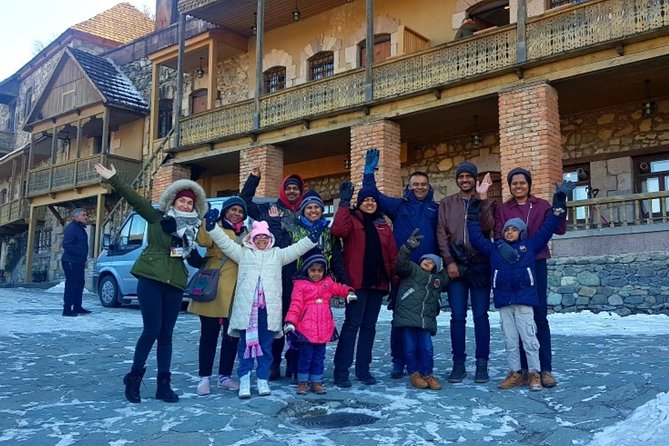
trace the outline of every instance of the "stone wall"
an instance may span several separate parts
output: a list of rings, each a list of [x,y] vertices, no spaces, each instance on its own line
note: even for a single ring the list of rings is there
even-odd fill
[[[342,182],[350,179],[348,174],[340,174],[342,175],[337,175],[312,179],[308,180],[305,188],[309,190],[314,190],[319,193],[319,194],[324,201],[331,200],[339,197],[339,189]]]
[[[7,125],[9,121],[9,110],[8,106],[4,104],[0,104],[0,131],[7,131]]]
[[[246,100],[253,96],[249,90],[250,81],[249,80],[249,59],[247,53],[240,56],[224,60],[218,64],[217,77],[217,87],[220,92],[220,100],[217,100],[216,106],[222,106]]]
[[[147,57],[145,57],[118,67],[124,75],[128,77],[146,101],[150,104],[151,98],[152,65]]]

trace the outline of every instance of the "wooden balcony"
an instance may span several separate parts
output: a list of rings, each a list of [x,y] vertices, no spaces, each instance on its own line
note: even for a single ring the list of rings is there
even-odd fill
[[[0,205],[0,226],[3,226],[19,222],[27,221],[29,217],[30,208],[28,200],[24,199],[16,199],[4,204]]]
[[[669,33],[669,2],[649,2],[645,0],[591,0],[581,4],[559,8],[527,21],[525,43],[527,51],[527,60],[519,60],[517,53],[518,36],[515,24],[506,26],[463,41],[452,42],[388,61],[373,67],[373,81],[374,99],[368,103],[364,96],[364,72],[359,68],[325,79],[304,84],[260,97],[260,128],[253,129],[254,104],[251,99],[187,117],[182,120],[181,147],[190,147],[224,140],[329,114],[340,113],[376,103],[419,94],[521,67],[525,64],[538,64],[545,60],[556,59],[575,53],[583,53],[656,34]]]
[[[28,176],[26,197],[34,197],[67,190],[71,190],[100,183],[100,177],[94,169],[95,163],[101,163],[105,165],[114,164],[122,178],[127,181],[132,181],[139,172],[141,165],[141,161],[105,154],[98,154],[62,163],[35,168],[28,171]]]
[[[14,150],[15,140],[15,133],[6,131],[0,131],[0,156],[3,154],[8,153]]]

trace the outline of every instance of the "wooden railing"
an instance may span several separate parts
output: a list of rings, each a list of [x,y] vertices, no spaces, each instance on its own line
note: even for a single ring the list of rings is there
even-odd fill
[[[568,213],[567,221],[569,230],[590,229],[599,229],[613,227],[623,227],[635,225],[649,225],[661,223],[669,223],[668,209],[669,205],[669,191],[646,193],[572,201],[568,202]]]
[[[35,168],[28,171],[28,176],[26,197],[32,197],[100,183],[100,177],[94,169],[96,163],[107,165],[111,162],[117,169],[122,178],[127,181],[131,181],[138,174],[140,167],[140,161],[107,154],[98,154],[67,162]]]
[[[300,85],[260,98],[260,129],[253,129],[254,101],[248,100],[212,110],[182,119],[181,147],[188,147],[210,143],[260,130],[367,105],[364,96],[364,73],[359,68],[325,79]],[[452,42],[388,61],[373,67],[373,85],[374,97],[372,103],[447,87],[452,84],[503,70],[510,70],[519,64],[516,51],[518,39],[516,25],[509,25],[465,40]],[[669,1],[629,0],[590,0],[581,4],[555,9],[535,18],[528,19],[526,31],[527,63],[535,63],[544,59],[560,57],[567,52],[609,45],[669,26]]]
[[[22,220],[27,220],[29,217],[29,202],[25,199],[16,199],[7,203],[0,205],[0,226],[6,225],[12,223]]]
[[[0,131],[0,152],[10,152],[14,150],[15,142],[15,133],[7,131]]]

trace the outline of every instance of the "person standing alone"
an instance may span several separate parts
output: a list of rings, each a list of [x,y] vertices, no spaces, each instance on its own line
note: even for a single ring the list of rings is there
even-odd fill
[[[88,235],[86,231],[87,214],[85,210],[81,208],[76,208],[71,213],[71,221],[64,230],[63,247],[64,252],[61,261],[65,277],[64,302],[64,306],[62,315],[70,317],[82,314],[89,314],[92,312],[82,307],[83,292],[85,281],[85,270],[87,265],[88,251]]]

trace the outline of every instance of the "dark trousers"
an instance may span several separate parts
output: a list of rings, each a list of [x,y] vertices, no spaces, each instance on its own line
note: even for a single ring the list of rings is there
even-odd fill
[[[219,334],[221,334],[221,342],[218,372],[220,376],[231,376],[237,351],[239,338],[229,336],[227,333],[229,325],[229,319],[212,317],[200,316],[201,330],[199,345],[199,376],[212,376],[213,366]]]
[[[292,277],[295,275],[295,267],[292,263],[283,267],[282,272],[282,325],[285,321],[285,317],[289,309],[290,305],[293,287]],[[274,339],[271,347],[273,359],[273,363],[276,367],[280,366],[282,356],[285,345],[285,336]],[[296,372],[298,358],[299,354],[296,344],[293,348],[287,349],[285,355],[287,366],[287,371],[292,368],[291,372]]]
[[[262,356],[252,357],[245,357],[247,348],[246,341],[247,330],[241,330],[240,335],[237,353],[239,363],[237,373],[240,378],[250,373],[253,369],[254,364],[257,362],[256,375],[257,379],[262,379],[267,380],[269,376],[270,366],[272,362],[272,342],[274,334],[268,330],[268,317],[266,308],[258,308],[258,339],[262,352]]]
[[[423,376],[428,376],[432,375],[434,364],[434,352],[431,333],[429,331],[415,327],[404,327],[400,329],[403,336],[403,342],[408,373],[411,374],[417,371]]]
[[[536,326],[536,336],[540,346],[539,352],[539,356],[541,371],[552,371],[552,350],[550,329],[547,317],[548,312],[547,303],[547,294],[548,276],[547,263],[544,258],[535,262],[538,305],[533,307],[534,311],[534,319]],[[521,360],[521,369],[527,369],[527,362],[525,353],[521,342],[520,350]]]
[[[356,290],[358,300],[346,305],[344,322],[341,331],[334,358],[334,380],[348,379],[350,368],[352,364],[355,349],[355,375],[360,378],[366,378],[371,374],[369,370],[372,358],[372,350],[376,329],[376,324],[384,295],[384,291],[370,290]]]
[[[403,344],[403,335],[401,329],[391,326],[390,341],[391,359],[393,367],[393,370],[399,371],[403,371],[406,365]],[[394,311],[394,306],[397,296],[399,285],[392,285],[388,298],[389,302],[393,302],[392,307]]]
[[[469,300],[471,299],[471,307],[474,321],[475,343],[475,358],[488,360],[490,348],[490,327],[488,313],[490,302],[490,287],[475,287],[465,278],[450,281],[447,287],[449,305],[451,310],[450,328],[453,362],[464,362],[466,358],[466,318]]]
[[[297,367],[298,381],[303,382],[322,382],[324,367],[324,362],[326,350],[326,344],[322,344],[300,343],[299,354]]]
[[[137,291],[143,323],[143,330],[137,342],[132,368],[138,370],[144,369],[149,353],[157,340],[157,365],[158,373],[170,372],[172,351],[172,339],[173,331],[181,306],[183,295],[183,291],[170,285],[146,278],[139,278],[137,287]]]
[[[64,300],[64,309],[69,310],[76,310],[82,308],[82,296],[85,283],[85,263],[76,263],[65,261],[61,261],[65,277]]]

